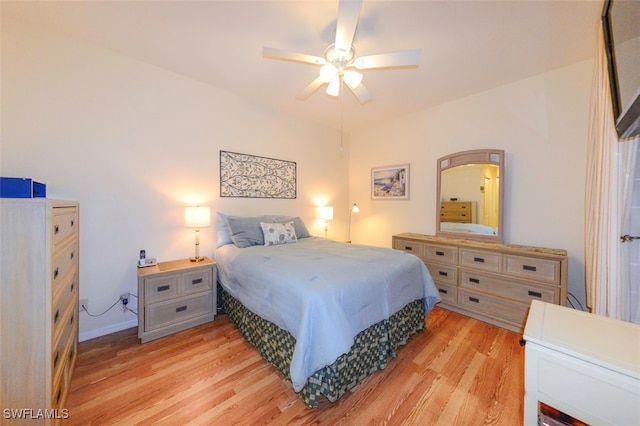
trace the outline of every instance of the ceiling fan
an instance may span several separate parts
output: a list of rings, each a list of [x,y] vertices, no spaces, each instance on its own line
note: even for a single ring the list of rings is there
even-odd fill
[[[380,68],[405,67],[416,67],[419,63],[421,50],[417,49],[370,55],[368,56],[356,57],[353,41],[358,23],[361,8],[362,0],[339,0],[339,8],[338,12],[335,42],[326,48],[322,57],[263,46],[263,57],[306,63],[321,66],[318,77],[297,95],[297,99],[302,100],[306,99],[322,86],[327,83],[326,93],[332,96],[339,96],[343,81],[360,103],[364,104],[372,99],[370,94],[362,83],[363,75],[352,69],[364,70]]]

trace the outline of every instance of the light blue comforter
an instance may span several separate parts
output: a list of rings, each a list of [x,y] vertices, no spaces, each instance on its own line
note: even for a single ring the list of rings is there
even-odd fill
[[[424,298],[425,315],[440,299],[432,279],[423,262],[414,255],[392,249],[334,242],[315,237],[301,239],[296,243],[271,246],[254,246],[240,249],[231,244],[220,247],[216,254],[219,278],[222,286],[248,309],[292,334],[296,340],[290,372],[294,389],[300,391],[308,378],[317,370],[332,363],[341,355],[349,351],[357,334],[372,325],[391,316],[412,301]]]

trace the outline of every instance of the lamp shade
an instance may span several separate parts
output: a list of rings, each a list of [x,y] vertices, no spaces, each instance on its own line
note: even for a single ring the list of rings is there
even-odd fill
[[[206,227],[210,226],[211,221],[210,218],[211,218],[210,207],[205,207],[198,206],[194,207],[185,207],[185,226],[191,228],[197,228]]]
[[[323,206],[319,208],[318,213],[318,217],[319,219],[328,220],[333,220],[333,207],[331,206]]]

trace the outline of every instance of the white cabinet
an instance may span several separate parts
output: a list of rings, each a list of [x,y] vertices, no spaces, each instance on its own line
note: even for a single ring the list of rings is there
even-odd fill
[[[526,342],[525,355],[525,381],[524,426],[537,425],[541,402],[580,421],[593,425],[640,425],[640,326],[539,301],[532,301],[523,336]]]

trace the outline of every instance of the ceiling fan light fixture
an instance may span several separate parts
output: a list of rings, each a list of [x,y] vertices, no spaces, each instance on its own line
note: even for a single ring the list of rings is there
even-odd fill
[[[320,69],[320,76],[325,83],[329,83],[330,82],[337,76],[338,72],[337,68],[332,64],[324,64]]]
[[[337,75],[333,80],[331,80],[326,90],[326,93],[331,96],[335,97],[339,96],[340,88],[340,79]]]
[[[346,84],[347,84],[353,89],[357,88],[360,84],[362,82],[363,76],[362,74],[356,71],[350,70],[349,70],[345,72],[343,78]]]

